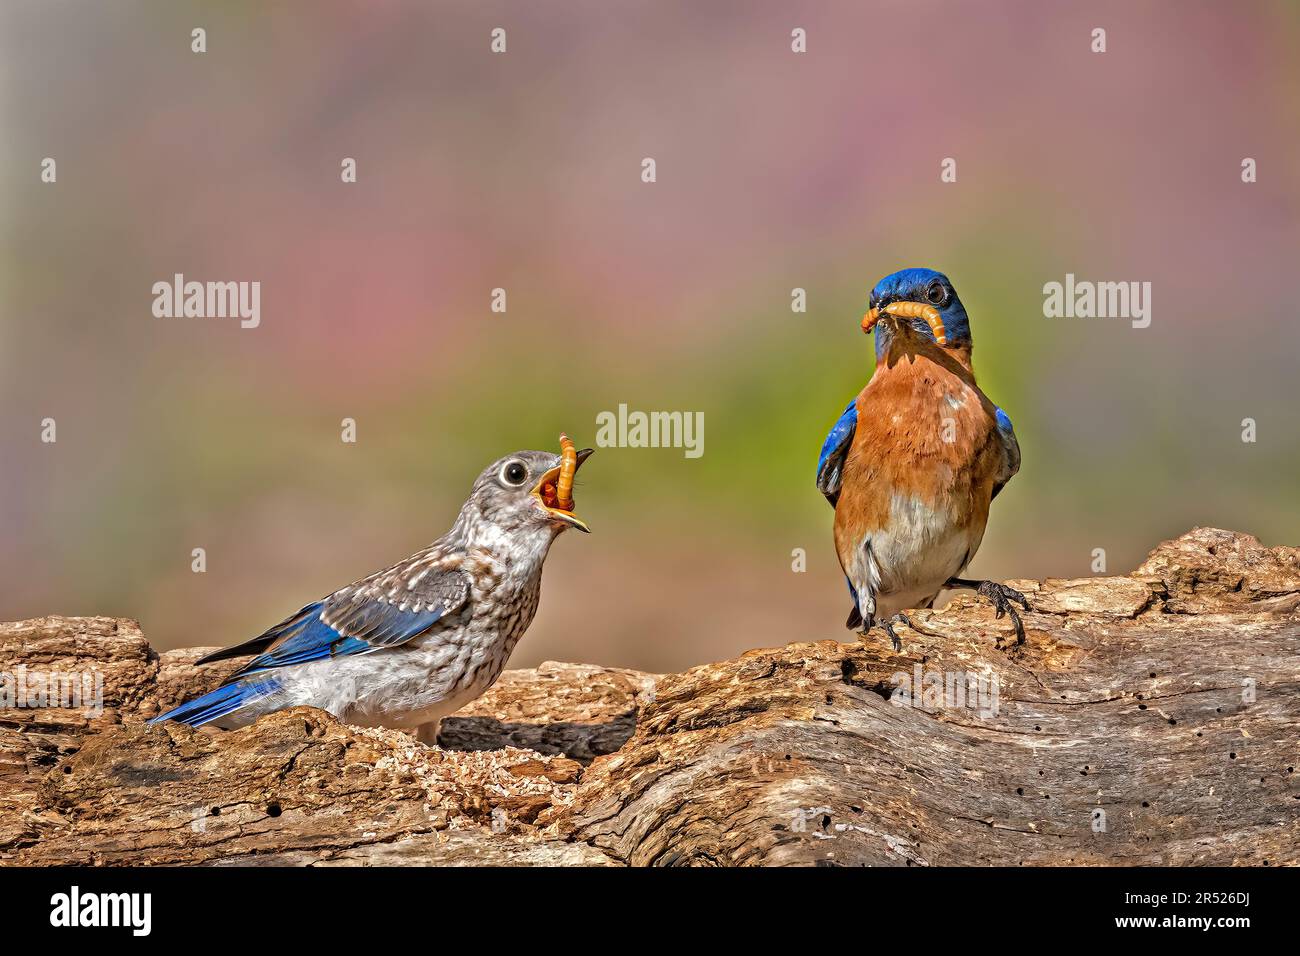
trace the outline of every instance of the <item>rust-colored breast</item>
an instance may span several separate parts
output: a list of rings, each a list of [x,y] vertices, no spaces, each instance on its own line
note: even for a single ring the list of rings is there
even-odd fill
[[[912,342],[888,354],[858,398],[856,434],[845,463],[843,488],[836,509],[835,538],[842,565],[867,534],[887,528],[895,496],[913,497],[931,511],[950,513],[953,528],[985,525],[992,494],[993,479],[1001,465],[1002,451],[996,436],[996,408],[975,383],[968,350],[950,350]]]

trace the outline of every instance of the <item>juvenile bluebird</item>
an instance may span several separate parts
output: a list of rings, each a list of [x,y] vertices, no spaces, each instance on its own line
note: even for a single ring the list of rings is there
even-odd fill
[[[992,600],[998,619],[1009,613],[1019,642],[1024,640],[1023,626],[1012,602],[1030,609],[1023,595],[1001,583],[958,578],[975,555],[984,534],[991,501],[1019,470],[1021,454],[1009,417],[978,388],[972,366],[972,339],[967,313],[947,276],[927,268],[909,268],[886,277],[872,290],[862,331],[875,331],[876,368],[872,378],[832,427],[818,458],[817,486],[835,509],[834,543],[854,603],[845,626],[866,635],[879,623],[896,651],[902,650],[893,623],[909,623],[902,610],[930,607],[943,588],[969,588]]]
[[[524,450],[497,460],[479,475],[451,530],[427,547],[387,569],[375,573],[310,604],[256,638],[205,656],[199,663],[257,654],[218,688],[153,719],[151,723],[173,719],[194,726],[210,723],[226,728],[242,726],[273,710],[302,705],[316,706],[351,724],[420,729],[420,738],[434,743],[439,720],[483,694],[497,679],[538,608],[543,563],[555,538],[567,528],[590,530],[573,512],[572,476],[593,450],[575,450],[571,441],[561,435],[563,455]]]

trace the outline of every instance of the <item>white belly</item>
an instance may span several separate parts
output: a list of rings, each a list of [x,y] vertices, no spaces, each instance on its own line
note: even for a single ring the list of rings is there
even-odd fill
[[[888,527],[870,534],[872,565],[869,574],[875,601],[874,615],[878,619],[885,619],[901,611],[925,606],[951,577],[960,573],[979,547],[984,528],[960,527],[951,511],[931,509],[911,496],[895,495],[891,503],[891,514]]]
[[[484,640],[471,629],[462,628],[404,646],[349,657],[328,659],[277,669],[274,674],[282,686],[275,694],[256,701],[218,722],[220,727],[244,726],[263,714],[288,707],[306,705],[324,709],[341,720],[354,725],[409,729],[441,719],[483,694],[504,669],[515,640]]]

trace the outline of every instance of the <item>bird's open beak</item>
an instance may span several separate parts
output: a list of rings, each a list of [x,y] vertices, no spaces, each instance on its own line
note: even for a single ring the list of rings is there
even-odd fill
[[[573,513],[574,504],[572,496],[573,478],[577,470],[595,450],[590,448],[577,450],[567,436],[561,435],[561,464],[545,472],[531,493],[549,514],[562,523],[588,533],[590,529],[585,522]]]
[[[940,314],[935,307],[927,303],[907,301],[898,301],[889,304],[882,309],[873,308],[863,317],[862,326],[864,333],[870,333],[883,315],[887,314],[899,318],[923,318],[929,326],[938,345],[947,346],[946,331]]]

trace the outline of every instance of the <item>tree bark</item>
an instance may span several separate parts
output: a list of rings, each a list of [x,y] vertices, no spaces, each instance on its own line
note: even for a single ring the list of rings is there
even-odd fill
[[[1300,784],[1294,774],[1300,715],[1300,548],[1266,548],[1249,535],[1200,528],[1159,546],[1131,576],[1014,582],[1031,600],[1023,646],[983,599],[962,592],[941,610],[913,612],[897,656],[885,641],[793,643],[666,676],[566,663],[508,672],[488,694],[445,723],[436,749],[399,732],[348,727],[321,711],[296,707],[230,733],[143,724],[144,718],[215,685],[240,661],[194,667],[204,648],[154,653],[131,620],[52,617],[0,626],[0,672],[13,699],[20,675],[28,692],[49,674],[102,674],[104,710],[15,705],[0,709],[0,861],[9,864],[571,864],[594,865],[1293,864],[1300,860]]]

